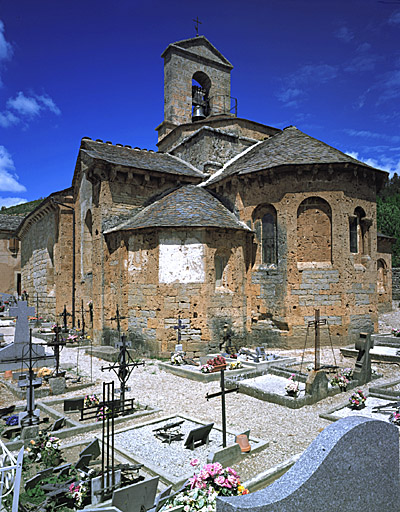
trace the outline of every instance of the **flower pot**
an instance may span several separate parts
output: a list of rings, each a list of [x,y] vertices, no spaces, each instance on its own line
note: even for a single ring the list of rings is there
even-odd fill
[[[218,372],[222,370],[226,370],[227,366],[227,364],[222,364],[224,365],[220,365],[214,366],[211,372],[212,373]]]

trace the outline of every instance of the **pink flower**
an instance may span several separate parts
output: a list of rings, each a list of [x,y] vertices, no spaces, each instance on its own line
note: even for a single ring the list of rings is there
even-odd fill
[[[74,483],[71,483],[69,487],[69,490],[72,492],[74,488]]]
[[[215,484],[220,486],[224,486],[225,482],[225,478],[224,477],[220,475],[221,476],[216,477],[214,480]]]
[[[199,463],[199,459],[195,458],[191,460],[190,463],[193,467],[196,467]]]

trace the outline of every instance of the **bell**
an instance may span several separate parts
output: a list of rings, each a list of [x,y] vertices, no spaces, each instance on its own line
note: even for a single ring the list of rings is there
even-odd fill
[[[205,119],[206,116],[205,115],[203,106],[199,105],[195,105],[193,109],[192,118],[192,120],[193,122]]]

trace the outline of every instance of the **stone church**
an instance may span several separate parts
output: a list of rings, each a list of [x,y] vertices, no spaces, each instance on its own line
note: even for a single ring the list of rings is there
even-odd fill
[[[115,314],[118,305],[123,332],[147,353],[167,355],[175,346],[177,334],[174,328],[181,320],[183,349],[190,353],[205,353],[219,342],[225,325],[229,325],[235,344],[274,347],[303,347],[308,323],[317,308],[327,323],[327,331],[333,344],[346,344],[358,337],[360,331],[373,332],[377,327],[377,312],[391,306],[391,265],[390,240],[376,233],[376,194],[387,179],[387,173],[371,167],[290,126],[282,130],[236,116],[236,102],[231,97],[231,64],[203,35],[171,44],[164,50],[164,119],[158,127],[158,152],[83,137],[70,189],[51,194],[26,218],[17,233],[21,243],[22,286],[33,297],[43,297],[43,314],[58,320],[64,306],[75,314],[76,326],[84,309],[88,326],[88,302],[93,301],[92,337],[96,344],[111,344],[117,337]]]

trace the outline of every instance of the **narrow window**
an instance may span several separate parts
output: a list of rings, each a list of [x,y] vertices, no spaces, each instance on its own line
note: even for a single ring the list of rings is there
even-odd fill
[[[214,262],[215,268],[215,284],[216,288],[225,286],[224,285],[224,273],[228,260],[227,256],[217,255],[216,254]]]
[[[275,265],[278,261],[277,227],[277,216],[275,208],[271,205],[260,205],[255,210],[252,217],[253,219],[254,230],[256,234],[256,239],[258,243],[257,258],[258,263],[269,265]]]
[[[358,251],[358,224],[357,220],[358,220],[356,216],[353,216],[349,217],[349,223],[350,245],[350,252],[353,253],[357,253]]]

